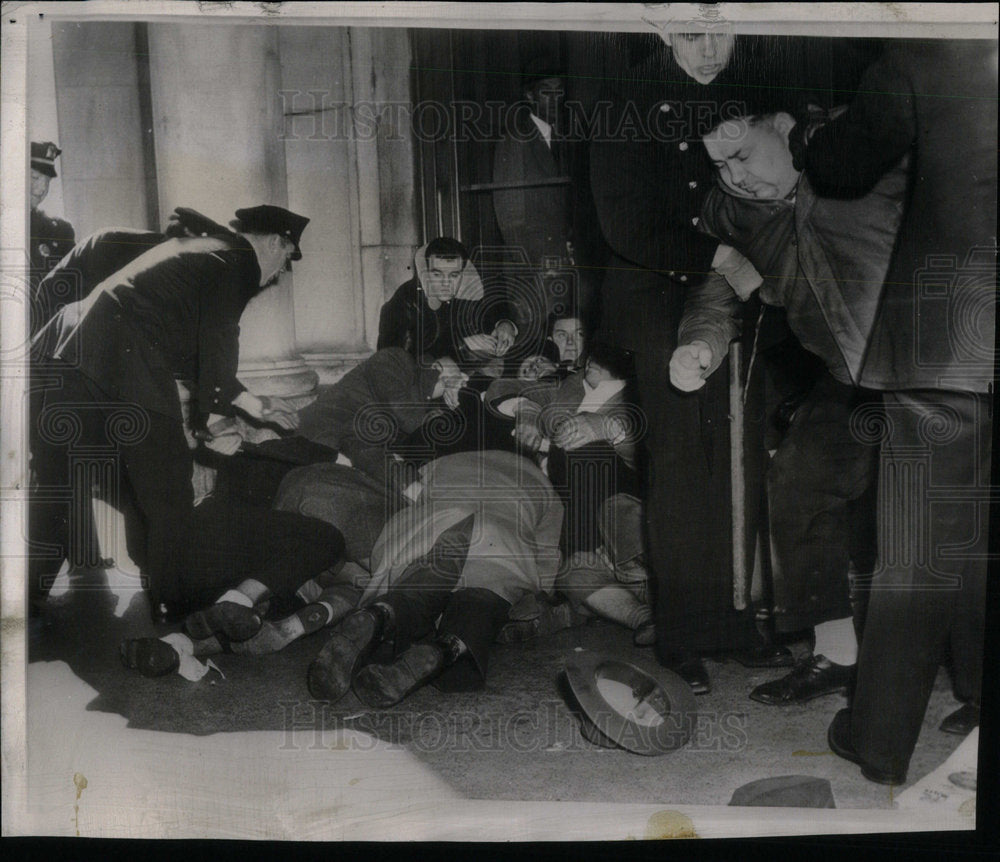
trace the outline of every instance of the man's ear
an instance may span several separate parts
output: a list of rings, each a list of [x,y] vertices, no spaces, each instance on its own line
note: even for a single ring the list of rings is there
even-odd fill
[[[795,118],[791,115],[785,112],[779,112],[774,115],[771,123],[773,128],[787,140],[791,130],[796,124]]]

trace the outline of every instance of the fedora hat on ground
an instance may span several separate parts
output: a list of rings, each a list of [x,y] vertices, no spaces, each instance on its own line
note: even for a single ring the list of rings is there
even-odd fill
[[[690,739],[696,722],[697,710],[691,688],[678,674],[647,662],[628,661],[590,652],[582,652],[573,656],[566,664],[566,676],[581,713],[581,732],[588,741],[609,747],[620,747],[635,753],[648,756],[662,755],[683,747]]]

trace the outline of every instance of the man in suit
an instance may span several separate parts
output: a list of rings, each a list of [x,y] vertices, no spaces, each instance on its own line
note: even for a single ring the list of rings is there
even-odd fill
[[[879,538],[880,570],[874,579],[858,659],[857,681],[851,708],[837,713],[827,735],[833,752],[858,764],[869,780],[892,784],[904,783],[940,661],[950,646],[957,695],[967,703],[950,721],[969,729],[977,723],[982,681],[987,552],[992,424],[991,388],[995,366],[996,239],[997,42],[993,40],[910,40],[891,49],[867,71],[856,98],[843,116],[818,128],[802,126],[795,150],[814,188],[830,196],[855,197],[864,194],[907,152],[912,160],[911,185],[893,257],[882,290],[860,376],[861,385],[881,391],[885,418],[881,465],[889,479],[879,488],[879,524],[893,525],[904,511],[912,518],[897,534],[884,529]],[[902,545],[903,535],[922,539],[922,546]]]
[[[521,257],[521,266],[514,266],[519,273],[509,286],[521,315],[519,325],[532,321],[543,326],[547,314],[564,309],[574,298],[568,293],[574,283],[571,267],[572,201],[569,175],[571,155],[566,135],[563,107],[565,88],[563,72],[547,58],[541,57],[528,62],[522,74],[523,102],[512,113],[504,137],[497,145],[494,156],[493,182],[510,186],[493,193],[494,210],[505,244]]]

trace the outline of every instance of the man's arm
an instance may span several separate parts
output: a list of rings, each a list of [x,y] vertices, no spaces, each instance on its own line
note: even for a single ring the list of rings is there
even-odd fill
[[[400,287],[382,307],[380,312],[378,336],[376,349],[381,350],[393,347],[397,347],[409,351],[413,349],[408,304],[402,289],[405,285]]]
[[[246,389],[236,378],[239,356],[239,321],[245,304],[243,297],[245,269],[232,262],[228,262],[209,275],[199,296],[198,343],[198,374],[197,389],[199,409],[203,413],[231,416],[234,412],[234,401]],[[258,405],[244,399],[252,409]]]
[[[729,343],[739,334],[739,300],[724,276],[713,271],[702,283],[689,289],[686,296],[684,311],[678,330],[678,347],[671,358],[670,369],[671,384],[683,391],[692,391],[702,386],[707,378],[717,369],[728,352]]]
[[[908,152],[916,138],[914,96],[909,76],[899,63],[894,51],[890,50],[867,70],[861,81],[857,95],[846,112],[840,117],[814,129],[803,129],[806,149],[799,156],[810,181],[818,192],[827,196],[851,198],[867,194],[882,176]]]

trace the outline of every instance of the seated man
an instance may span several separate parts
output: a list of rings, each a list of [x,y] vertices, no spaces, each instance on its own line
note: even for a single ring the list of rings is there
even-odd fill
[[[394,460],[390,450],[411,441],[425,452],[425,460],[433,458],[432,441],[414,440],[426,423],[458,407],[459,392],[468,378],[450,357],[444,356],[422,367],[404,350],[394,347],[378,351],[349,372],[300,413],[300,435],[312,441],[338,450],[350,459],[352,466],[382,484],[388,479],[387,464]]]
[[[858,200],[819,199],[793,163],[787,140],[796,119],[781,112],[726,121],[705,136],[705,143],[723,182],[707,197],[700,225],[734,250],[721,262],[730,283],[743,300],[758,286],[764,303],[785,308],[789,326],[804,347],[821,358],[828,369],[796,411],[769,467],[767,477],[773,567],[774,619],[778,632],[793,632],[816,626],[816,644],[812,657],[800,663],[787,677],[756,687],[750,697],[769,705],[801,702],[846,688],[858,649],[851,619],[849,572],[869,576],[875,566],[873,493],[878,448],[852,432],[851,415],[875,399],[857,385],[858,374],[899,223],[907,178],[904,164],[896,165],[868,195]],[[727,348],[704,317],[702,326],[677,348],[671,361],[671,380],[679,389],[697,389]]]
[[[597,510],[607,497],[619,492],[635,493],[639,490],[635,468],[636,422],[627,397],[627,382],[632,375],[629,355],[606,344],[594,344],[583,368],[561,381],[543,380],[528,387],[506,408],[494,401],[493,408],[513,414],[515,422],[514,433],[521,450],[533,456],[547,458],[545,469],[564,502],[566,520],[562,542],[565,553],[594,550],[598,542]]]
[[[373,554],[374,572],[362,598],[363,607],[339,623],[307,673],[312,696],[336,703],[353,684],[356,695],[369,706],[389,707],[433,679],[441,690],[462,690],[484,686],[490,647],[514,603],[533,592],[551,592],[559,562],[558,541],[563,507],[540,469],[514,453],[490,452],[452,454],[423,466],[416,504],[397,513],[385,528]],[[388,661],[369,661],[382,641],[394,642],[394,657]]]
[[[651,607],[648,601],[648,574],[644,559],[643,521],[642,504],[637,497],[627,494],[617,494],[605,500],[600,508],[598,525],[602,542],[593,552],[577,552],[571,556],[556,578],[556,590],[567,597],[575,610],[593,613],[625,626],[633,631],[633,642],[639,646],[649,646],[655,642],[655,629]]]
[[[485,370],[498,377],[503,359],[512,346],[518,333],[501,298],[487,295],[478,272],[469,260],[469,253],[461,243],[448,237],[438,237],[416,251],[414,258],[415,276],[400,286],[381,310],[377,349],[396,347],[407,351],[424,367],[443,357],[450,357],[466,372]]]

